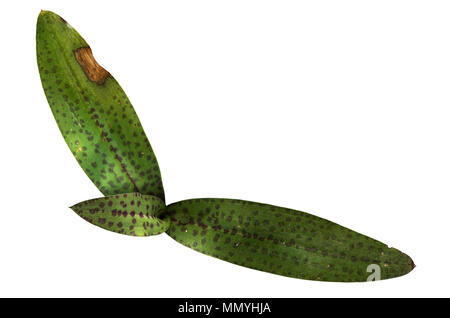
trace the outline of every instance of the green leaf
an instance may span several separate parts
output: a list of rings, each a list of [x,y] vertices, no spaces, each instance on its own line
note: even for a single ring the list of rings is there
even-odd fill
[[[36,42],[38,66],[44,91],[59,128],[68,146],[82,168],[103,194],[108,195],[133,192],[154,195],[164,201],[164,192],[158,163],[139,120],[125,93],[115,79],[95,61],[88,44],[67,22],[57,15],[48,11],[41,11],[37,24]]]
[[[291,277],[314,280],[346,282],[367,281],[372,272],[379,269],[379,279],[386,279],[404,275],[414,269],[414,264],[409,256],[380,242],[329,221],[304,212],[254,202],[226,199],[194,199],[179,202],[169,205],[161,217],[170,218],[171,222],[167,234],[180,243],[200,252],[232,263],[267,272]]]
[[[168,229],[170,220],[162,220],[157,216],[165,207],[164,202],[156,196],[147,195],[143,195],[139,193],[129,193],[104,197],[90,200],[79,203],[71,207],[79,216],[91,223],[107,230],[123,234],[137,236],[143,236],[156,235],[164,232]]]

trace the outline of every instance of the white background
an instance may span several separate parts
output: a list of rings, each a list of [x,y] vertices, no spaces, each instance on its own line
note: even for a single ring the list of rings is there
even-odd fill
[[[449,296],[450,157],[450,3],[446,1],[207,1],[77,1],[24,1],[2,2],[0,66],[1,205],[0,214],[0,296],[276,297],[351,296],[370,297]],[[196,252],[163,235],[146,238],[127,237],[103,230],[82,220],[67,207],[101,195],[72,157],[55,123],[41,87],[35,56],[35,23],[41,8],[59,13],[86,38],[99,62],[119,80],[135,107],[159,161],[168,203],[196,197],[225,197],[252,200],[306,211],[336,222],[389,244],[410,255],[418,267],[405,277],[373,283],[327,283],[298,280],[247,269]]]

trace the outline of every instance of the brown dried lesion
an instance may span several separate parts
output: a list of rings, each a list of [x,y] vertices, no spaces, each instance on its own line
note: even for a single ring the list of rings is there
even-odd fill
[[[83,47],[78,49],[74,53],[76,59],[82,68],[84,72],[90,81],[94,82],[100,85],[103,85],[107,77],[109,77],[110,73],[104,69],[101,65],[98,64],[93,55],[90,47]]]

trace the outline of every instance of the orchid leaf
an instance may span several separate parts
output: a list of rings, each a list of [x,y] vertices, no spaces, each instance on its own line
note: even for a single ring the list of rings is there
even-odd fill
[[[139,193],[128,193],[103,197],[82,202],[71,207],[79,216],[91,223],[104,229],[122,234],[137,236],[145,236],[161,234],[167,230],[170,221],[166,220],[162,220],[158,217],[158,213],[165,207],[164,202],[156,196],[147,195],[143,195]]]
[[[161,217],[170,218],[171,222],[167,234],[180,243],[202,253],[236,264],[263,271],[291,277],[313,280],[348,282],[369,280],[373,269],[379,271],[379,279],[386,279],[404,275],[414,269],[414,264],[409,256],[376,240],[319,217],[300,211],[247,201],[226,199],[193,199],[170,204]]]
[[[63,19],[50,11],[42,11],[38,17],[36,40],[38,66],[44,91],[59,128],[68,146],[84,171],[104,195],[108,195],[132,192],[154,195],[164,201],[164,192],[159,167],[154,153],[133,107],[125,93],[111,74],[98,64],[93,57],[91,49],[84,39]]]

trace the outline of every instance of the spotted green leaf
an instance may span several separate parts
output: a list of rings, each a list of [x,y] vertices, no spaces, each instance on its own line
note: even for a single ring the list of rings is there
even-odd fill
[[[81,167],[104,195],[134,192],[158,196],[164,202],[164,192],[158,163],[139,120],[128,98],[116,80],[102,67],[96,62],[86,41],[63,19],[50,11],[42,11],[38,17],[36,38],[37,58],[40,75],[45,94],[59,128],[67,144]]]
[[[170,222],[168,219],[162,220],[157,216],[165,206],[161,199],[155,196],[147,195],[143,195],[139,193],[128,193],[109,196],[90,200],[79,203],[71,207],[79,216],[91,223],[107,230],[123,234],[138,236],[146,236],[159,234],[165,232],[168,228]]]
[[[167,234],[180,243],[202,253],[236,264],[263,271],[291,277],[314,280],[347,282],[367,280],[373,271],[379,270],[379,279],[386,279],[404,275],[414,269],[414,264],[409,256],[380,242],[332,222],[304,212],[254,202],[226,199],[193,199],[170,204],[161,217],[170,218],[171,222]]]

